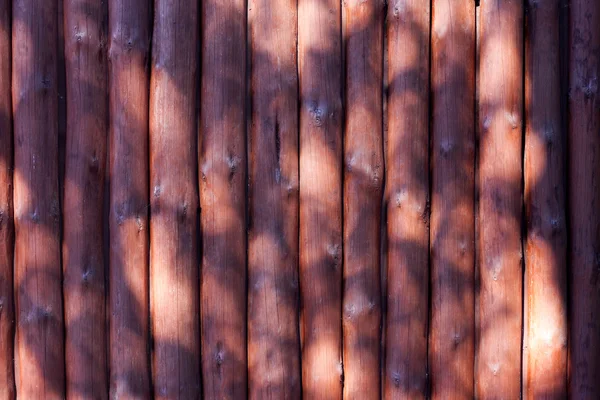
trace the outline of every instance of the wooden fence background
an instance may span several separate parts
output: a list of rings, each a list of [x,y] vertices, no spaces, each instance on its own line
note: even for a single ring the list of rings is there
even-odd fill
[[[187,399],[343,399],[600,398],[600,103],[598,83],[600,60],[600,1],[585,0],[325,0],[0,0],[0,399],[115,399],[136,398]]]

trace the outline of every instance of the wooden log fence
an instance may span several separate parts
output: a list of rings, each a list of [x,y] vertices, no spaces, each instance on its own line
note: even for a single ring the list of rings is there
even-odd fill
[[[600,71],[600,2],[588,0],[343,0],[108,0],[0,0],[0,399],[345,399],[600,398],[600,157],[598,78]]]

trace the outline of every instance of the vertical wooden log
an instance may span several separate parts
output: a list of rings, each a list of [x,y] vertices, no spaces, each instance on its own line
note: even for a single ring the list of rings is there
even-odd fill
[[[526,116],[524,182],[526,223],[524,292],[523,397],[528,398],[566,398],[567,360],[566,255],[567,240],[565,218],[564,145],[561,130],[559,48],[559,0],[544,2],[530,0],[528,4],[526,44],[525,88]]]
[[[199,147],[199,175],[202,241],[201,284],[201,321],[203,388],[205,398],[237,399],[246,397],[247,390],[246,279],[246,204],[245,84],[246,64],[246,1],[240,0],[223,2],[209,0],[202,2],[201,43],[202,72],[201,85],[201,107]]]
[[[11,15],[10,0],[0,0],[0,399],[11,400],[15,398],[14,385],[14,344],[13,340],[14,324],[13,283],[13,261],[14,241],[12,167],[13,167],[12,152],[13,147],[12,132],[11,81],[11,37],[10,33]]]
[[[342,91],[341,16],[340,2],[331,0],[319,2],[308,0],[299,0],[298,21],[298,42],[300,110],[300,254],[301,322],[303,396],[316,399],[338,399],[342,397],[342,336],[341,317],[342,295]]]
[[[478,192],[477,245],[476,249],[479,278],[476,372],[476,398],[519,398],[521,387],[522,274],[521,263],[522,165],[523,49],[523,9],[521,1],[509,0],[503,2],[483,1],[480,6],[478,57],[478,103],[479,121],[478,134],[479,142],[477,184]]]
[[[350,0],[343,3],[343,23],[346,102],[344,148],[345,171],[344,176],[343,278],[344,282],[343,305],[343,346],[344,376],[343,399],[379,399],[381,390],[380,375],[381,292],[380,279],[380,226],[384,168],[383,159],[382,107],[383,51],[383,24],[384,2],[380,0],[368,1]]]
[[[600,200],[600,185],[597,180],[600,173],[600,136],[600,100],[598,92],[598,75],[600,71],[600,4],[596,1],[572,0],[570,4],[570,53],[569,68],[570,72],[569,109],[569,213],[571,242],[569,259],[570,279],[570,365],[569,396],[574,399],[587,399],[600,398],[600,320],[600,212],[598,204]]]
[[[150,271],[151,329],[153,337],[152,359],[154,396],[161,399],[192,399],[200,397],[200,344],[198,274],[198,207],[196,127],[198,24],[198,2],[194,0],[179,0],[175,2],[164,0],[155,0],[150,93],[150,186],[152,190],[150,216]]]
[[[107,381],[105,294],[105,281],[103,245],[103,212],[107,133],[106,30],[106,7],[100,3],[91,4],[84,0],[66,0],[64,5],[67,120],[65,174],[63,210],[63,264],[66,337],[65,350],[67,385],[66,389],[68,398],[89,398],[104,399],[108,398]]]
[[[249,397],[253,399],[301,399],[298,311],[298,91],[296,44],[297,40],[297,0],[278,1],[254,0],[249,3],[251,83],[251,122],[248,145],[250,193],[249,200],[250,225],[248,241],[248,375]]]
[[[17,392],[21,398],[63,398],[65,394],[64,381],[64,356],[63,315],[61,284],[60,215],[58,182],[57,35],[57,4],[55,0],[41,2],[29,0],[14,0],[13,5],[13,54],[12,73],[15,147],[14,152],[15,171],[14,188],[15,243],[16,345],[15,357],[18,368]]]
[[[132,397],[150,398],[148,323],[149,306],[148,287],[148,232],[147,228],[148,186],[148,61],[150,34],[149,12],[151,5],[148,0],[109,0],[109,109],[110,113],[109,152],[110,207],[109,216],[110,250],[109,299],[110,317],[110,398]]]
[[[397,0],[389,4],[387,24],[388,68],[386,170],[387,246],[387,308],[384,379],[384,398],[424,399],[427,393],[427,348],[429,273],[428,257],[429,253],[429,111],[430,3],[418,0]]]
[[[430,237],[431,263],[432,305],[429,345],[429,361],[431,376],[431,394],[433,399],[460,398],[473,398],[474,324],[474,91],[475,65],[475,2],[459,0],[434,0],[432,24],[432,155],[432,200]]]

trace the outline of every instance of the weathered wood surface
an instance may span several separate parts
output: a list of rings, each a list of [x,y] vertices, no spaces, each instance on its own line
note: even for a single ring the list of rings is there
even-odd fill
[[[540,3],[532,1],[528,3],[525,64],[525,139],[524,188],[526,236],[524,243],[525,250],[523,354],[523,396],[529,398],[567,398],[567,337],[566,260],[567,238],[565,218],[565,151],[561,125],[559,49],[559,0]]]
[[[110,115],[109,148],[109,230],[110,240],[109,293],[110,327],[109,338],[110,398],[121,397],[148,398],[151,392],[150,383],[149,344],[148,229],[148,173],[148,131],[149,79],[150,13],[151,3],[147,0],[109,0],[109,111]]]
[[[298,42],[300,121],[300,263],[302,366],[303,396],[318,399],[340,399],[342,395],[342,324],[341,320],[342,294],[342,128],[343,120],[342,85],[341,3],[331,0],[316,2],[309,0],[298,0]]]
[[[479,8],[478,33],[478,96],[477,217],[477,234],[476,245],[478,280],[478,289],[476,362],[475,373],[476,380],[475,397],[480,398],[519,398],[521,389],[522,267],[521,233],[522,195],[523,51],[523,4],[516,0],[501,2],[483,1]]]
[[[65,0],[64,5],[66,88],[66,111],[67,119],[63,208],[63,285],[65,317],[65,337],[66,390],[69,398],[85,398],[108,399],[107,385],[106,328],[105,268],[103,234],[103,212],[108,125],[107,78],[107,12],[106,3],[91,4],[84,0]]]
[[[388,4],[387,31],[387,126],[385,170],[385,201],[387,213],[387,290],[383,381],[385,398],[424,399],[428,390],[427,367],[429,291],[429,140],[430,4],[419,0],[401,0]]]
[[[598,133],[600,126],[600,100],[598,92],[598,75],[600,71],[600,5],[597,1],[571,0],[570,5],[569,58],[569,173],[568,177],[569,191],[569,227],[570,239],[569,272],[570,296],[568,302],[570,309],[570,363],[569,394],[571,398],[600,398],[600,317],[600,257],[598,247],[600,240],[600,185],[597,180],[600,173],[600,138]],[[559,220],[561,229],[564,225],[563,220]]]
[[[278,1],[254,0],[249,4],[249,45],[251,109],[248,131],[249,183],[248,280],[248,386],[250,399],[301,399],[300,348],[298,318],[298,184],[298,88],[296,47],[297,39],[297,0]]]
[[[198,26],[198,2],[194,0],[179,0],[175,6],[171,1],[156,0],[154,4],[154,24],[151,67],[150,100],[150,186],[151,190],[150,211],[150,309],[152,340],[152,376],[155,399],[189,399],[200,398],[200,356],[198,234],[197,125],[196,121],[198,29],[189,28]]]
[[[475,148],[474,109],[475,57],[475,3],[471,1],[453,0],[434,0],[432,4],[431,56],[432,130],[431,160],[432,164],[432,189],[430,243],[431,261],[431,324],[429,332],[429,364],[431,380],[431,395],[433,399],[460,398],[473,398],[475,324],[474,319],[474,165]]]
[[[14,191],[15,247],[14,281],[16,326],[15,359],[17,380],[16,388],[20,398],[63,398],[65,394],[64,330],[61,278],[60,213],[58,174],[57,42],[58,36],[57,0],[52,0],[41,2],[29,0],[14,0],[12,7],[12,93],[14,133]]]
[[[381,390],[380,371],[381,298],[380,277],[380,237],[381,211],[384,171],[382,122],[383,32],[384,1],[351,0],[342,3],[343,25],[345,88],[345,108],[343,208],[343,301],[342,306],[344,382],[343,399],[379,399]]]
[[[202,258],[201,267],[201,317],[203,389],[205,398],[236,399],[245,397],[247,392],[247,366],[246,251],[246,126],[245,122],[246,36],[246,2],[241,0],[226,2],[207,0],[202,3],[201,16],[201,68],[202,74],[200,99],[199,156],[199,183],[200,189]]]
[[[11,400],[15,398],[14,365],[14,344],[13,340],[14,324],[13,271],[14,238],[12,169],[13,165],[13,147],[11,91],[11,9],[9,0],[0,0],[0,400]]]

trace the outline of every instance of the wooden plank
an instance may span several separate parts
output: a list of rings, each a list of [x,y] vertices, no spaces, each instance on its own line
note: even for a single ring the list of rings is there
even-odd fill
[[[14,344],[13,340],[14,324],[13,273],[14,237],[12,172],[13,162],[13,156],[11,90],[11,9],[9,0],[0,0],[0,399],[10,400],[15,398],[14,363]]]
[[[431,394],[433,399],[458,398],[473,398],[474,330],[474,92],[475,66],[475,2],[459,0],[434,0],[432,4],[432,102],[432,193],[430,238],[431,256],[431,321],[429,343],[429,362],[431,377]]]
[[[525,90],[526,129],[525,134],[524,195],[526,219],[524,297],[523,378],[523,396],[529,398],[566,398],[567,346],[566,253],[567,240],[565,218],[564,139],[561,133],[559,46],[559,0],[541,3],[533,1],[528,2],[526,43]]]
[[[343,267],[344,290],[343,295],[343,349],[344,371],[343,399],[379,399],[381,390],[380,375],[381,296],[380,277],[380,227],[384,169],[382,119],[383,39],[384,1],[371,1],[351,0],[343,3],[343,30],[345,69],[345,87],[346,103],[344,145],[344,170]]]
[[[201,320],[203,388],[205,398],[237,399],[246,397],[247,390],[246,279],[246,136],[245,117],[246,37],[246,2],[242,0],[225,2],[207,1],[202,3],[201,16],[201,71],[201,109],[199,141],[199,182],[200,190],[202,250],[201,275]]]
[[[569,256],[570,286],[570,360],[569,398],[600,398],[600,324],[599,320],[600,302],[600,267],[600,256],[598,246],[600,242],[600,212],[598,205],[600,198],[600,186],[597,179],[600,169],[600,138],[598,134],[600,126],[600,99],[598,93],[598,75],[600,71],[600,61],[598,51],[600,44],[600,4],[596,1],[571,0],[570,4],[569,79],[569,190],[570,252]]]
[[[65,394],[64,334],[61,282],[60,215],[58,176],[57,43],[57,1],[14,0],[12,10],[13,14],[12,83],[15,148],[14,152],[15,174],[14,184],[15,250],[16,339],[15,354],[17,369],[17,391],[22,398],[63,398]]]
[[[341,3],[331,0],[316,2],[309,0],[298,0],[298,47],[300,102],[300,256],[301,322],[303,397],[319,399],[338,399],[342,397],[342,332],[341,319],[342,297],[342,105],[342,92]]]
[[[477,164],[478,211],[476,248],[479,286],[475,377],[476,375],[476,398],[519,398],[521,387],[522,272],[521,265],[522,170],[523,48],[523,7],[520,1],[513,0],[501,2],[485,1],[479,6],[480,17],[478,25],[478,134],[479,144]]]
[[[200,398],[200,353],[198,243],[198,205],[196,105],[198,60],[198,2],[194,0],[181,0],[174,3],[169,0],[156,0],[154,4],[154,25],[152,52],[150,94],[150,186],[152,192],[150,214],[150,282],[153,384],[155,397],[163,399],[182,398]]]
[[[384,398],[424,399],[427,393],[427,360],[429,269],[429,145],[430,3],[417,0],[399,0],[389,5],[387,23],[388,86],[387,92],[386,185],[385,201],[387,212],[387,308],[384,379]]]
[[[277,1],[255,0],[248,6],[251,74],[250,78],[252,107],[248,141],[249,177],[248,288],[248,377],[249,397],[253,399],[301,399],[300,347],[298,317],[298,89],[296,45],[297,39],[297,0]]]
[[[150,38],[150,4],[148,0],[110,0],[108,4],[109,10],[109,110],[110,114],[109,151],[109,178],[110,194],[109,207],[110,261],[109,286],[110,336],[109,340],[110,398],[129,397],[150,398],[148,319],[149,310],[148,281],[148,142],[148,119],[149,89],[148,62]]]
[[[67,119],[65,173],[63,211],[63,282],[66,332],[65,351],[66,375],[67,396],[108,399],[107,382],[105,291],[105,269],[103,249],[103,213],[108,111],[107,102],[106,7],[100,3],[92,5],[85,0],[66,0],[64,5],[66,82]]]

